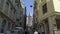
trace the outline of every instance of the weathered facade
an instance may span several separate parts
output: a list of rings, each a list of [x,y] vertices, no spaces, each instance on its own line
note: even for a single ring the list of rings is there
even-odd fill
[[[38,18],[38,8],[37,10],[38,2],[37,4],[38,0],[35,0],[34,3],[34,7],[33,18],[33,28],[37,28]]]
[[[60,31],[60,27],[59,22],[60,20],[59,16],[60,18],[60,3],[59,5],[60,1],[58,0],[37,0],[36,3],[37,1],[37,6],[36,6],[38,10],[37,13],[38,11],[38,26],[40,29],[40,33],[51,34],[56,34],[54,33]]]
[[[22,8],[20,0],[0,0],[0,33],[2,33],[6,34],[9,30],[12,34],[14,32],[15,28],[20,26],[20,22],[21,20],[20,19],[21,15],[20,17],[20,12],[22,12],[21,9],[22,11],[21,7]]]

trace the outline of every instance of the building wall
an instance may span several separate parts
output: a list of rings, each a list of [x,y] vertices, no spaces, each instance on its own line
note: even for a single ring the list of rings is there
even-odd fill
[[[26,26],[26,9],[25,5],[21,2],[21,9],[20,16],[21,14],[20,18],[21,22],[20,20],[21,28],[22,26],[25,30]]]
[[[59,0],[40,0],[36,1],[36,0],[34,1],[38,3],[36,5],[38,6],[34,6],[38,8],[34,10],[39,10],[37,11],[38,13],[38,18],[37,16],[38,20],[38,25],[41,25],[39,27],[44,27],[46,29],[43,29],[45,33],[46,34],[47,34],[46,31],[47,33],[46,28],[46,23],[43,21],[48,18],[48,23],[49,27],[48,25],[49,29],[49,32],[50,30],[49,34],[53,34],[54,32],[53,31],[57,30],[57,26],[56,21],[57,18],[55,17],[59,17],[56,15],[60,15],[59,13],[60,13],[59,11],[60,7],[59,9],[60,6],[57,6],[60,2]],[[47,8],[47,12],[45,13],[43,13],[43,10],[44,8],[43,7],[45,6],[45,9],[44,11],[46,11]],[[45,24],[45,26],[43,25],[40,24]],[[39,29],[43,30],[41,28]],[[36,15],[35,13],[34,15]],[[45,4],[46,4],[47,5],[45,5]],[[47,6],[47,7],[46,8],[46,6]]]
[[[38,7],[39,9],[38,9],[38,14],[40,15],[38,17],[40,17],[41,19],[43,19],[49,16],[54,14],[56,12],[59,12],[55,10],[59,10],[59,7],[58,6],[56,6],[56,4],[54,4],[55,1],[54,0],[49,0],[49,1],[46,0],[46,1],[43,0],[43,1],[39,2],[39,4],[38,4],[39,6]],[[47,3],[47,12],[45,14],[43,14],[43,10],[42,10],[42,7],[45,3]],[[58,7],[58,9],[55,9],[56,7]],[[60,2],[57,0],[58,3],[57,4]],[[40,1],[40,0],[39,0]],[[55,6],[56,6],[56,7]]]
[[[39,9],[40,11],[39,6],[40,0],[35,0],[34,3],[34,9],[33,18],[33,27],[35,28],[34,26],[37,26],[36,29],[38,26],[36,25],[38,24],[40,20],[38,19],[40,19],[40,15],[38,15],[42,13],[39,13]],[[39,17],[38,18],[38,16],[39,16]]]
[[[21,5],[20,0],[0,0],[0,33],[6,33],[9,31],[12,33],[13,33],[16,27],[17,25],[17,27],[20,26],[20,14],[21,10],[24,10],[20,8],[22,8]],[[23,17],[23,16],[22,15],[22,17]],[[4,29],[3,30],[3,28],[4,28]],[[3,31],[4,31],[5,32],[3,32]]]
[[[60,0],[53,0],[53,4],[54,4],[55,11],[60,12]]]

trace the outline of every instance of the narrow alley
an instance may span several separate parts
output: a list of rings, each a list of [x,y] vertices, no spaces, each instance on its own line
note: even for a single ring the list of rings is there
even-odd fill
[[[60,34],[60,0],[0,0],[0,34]]]

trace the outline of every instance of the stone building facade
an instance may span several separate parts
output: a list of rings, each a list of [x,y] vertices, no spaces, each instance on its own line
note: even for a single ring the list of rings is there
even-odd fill
[[[59,33],[60,29],[60,24],[59,26],[60,17],[59,19],[60,15],[60,7],[59,9],[60,5],[60,3],[59,5],[60,1],[58,0],[36,0],[38,1],[35,0],[35,1],[37,4],[37,6],[36,6],[38,10],[37,13],[38,11],[38,25],[37,25],[40,30],[40,33],[43,34],[43,33],[46,34],[55,34],[56,32]]]
[[[25,5],[21,2],[21,8],[22,6],[21,10],[22,9],[20,13],[21,17],[20,15],[20,19],[21,21],[20,20],[21,28],[22,26],[25,30],[26,26],[26,9]]]
[[[21,20],[20,19],[21,15],[20,17],[20,12],[22,12],[21,9],[22,11],[21,7],[22,8],[20,0],[0,0],[0,33],[2,33],[6,34],[8,30],[9,31],[12,33],[14,32],[15,28],[20,26],[20,22]]]

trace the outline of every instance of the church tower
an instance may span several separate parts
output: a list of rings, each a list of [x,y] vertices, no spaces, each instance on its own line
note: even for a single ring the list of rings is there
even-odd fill
[[[32,19],[33,19],[31,15],[31,13],[29,13],[29,15],[27,17],[27,26],[31,27],[32,25]]]

